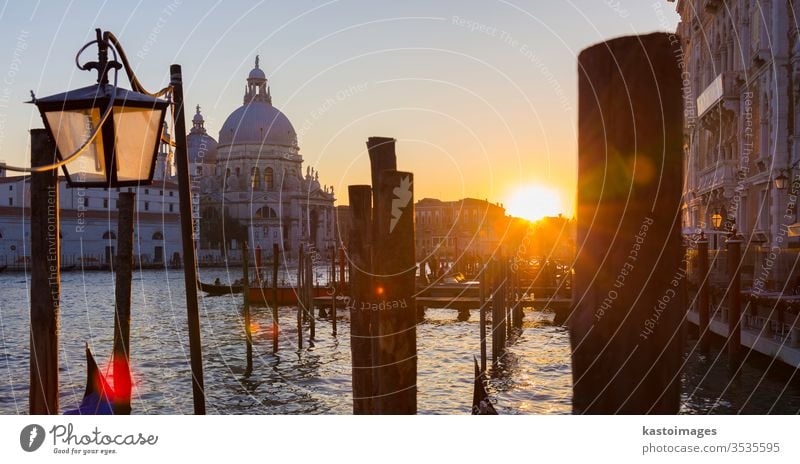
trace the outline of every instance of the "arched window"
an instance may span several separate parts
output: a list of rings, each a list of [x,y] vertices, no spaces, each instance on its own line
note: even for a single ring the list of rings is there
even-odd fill
[[[252,189],[257,190],[261,188],[261,181],[260,172],[258,167],[253,167],[252,170],[251,174],[252,180]]]
[[[256,211],[255,216],[256,219],[268,219],[277,217],[275,210],[269,207],[265,206]]]
[[[152,240],[159,240],[159,241],[164,239],[162,232],[158,231],[156,231],[152,236]]]
[[[102,239],[106,239],[106,240],[110,239],[114,240],[117,238],[115,233],[112,231],[108,231],[103,234]]]
[[[265,188],[268,190],[273,190],[274,188],[274,172],[272,168],[271,167],[267,167],[264,171]]]

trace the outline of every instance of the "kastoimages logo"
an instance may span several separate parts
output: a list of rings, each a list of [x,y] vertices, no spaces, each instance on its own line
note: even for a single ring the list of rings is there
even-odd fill
[[[399,186],[394,188],[393,191],[394,197],[391,204],[392,208],[391,212],[392,216],[390,223],[390,228],[389,232],[392,233],[402,214],[402,209],[407,206],[412,196],[410,176],[402,178]]]
[[[23,428],[20,434],[20,444],[23,450],[27,452],[33,452],[40,448],[44,441],[45,437],[45,431],[43,427],[37,424],[32,424]]]

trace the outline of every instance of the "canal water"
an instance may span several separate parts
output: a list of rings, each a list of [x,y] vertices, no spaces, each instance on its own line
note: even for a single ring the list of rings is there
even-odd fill
[[[333,337],[329,320],[317,319],[316,340],[297,350],[296,314],[293,308],[280,308],[281,331],[279,353],[272,355],[270,310],[261,306],[252,308],[254,335],[254,372],[246,378],[241,295],[214,297],[201,297],[200,307],[208,413],[218,414],[350,414],[352,409],[348,318],[339,318],[337,336]],[[189,414],[193,412],[189,365],[183,278],[181,270],[149,270],[134,273],[131,346],[132,366],[135,384],[133,410],[136,414]],[[552,315],[527,311],[523,329],[514,339],[505,368],[491,373],[490,392],[500,414],[566,414],[571,412],[571,379],[568,331],[551,323]],[[687,365],[683,380],[682,413],[800,413],[800,382],[784,369],[767,372],[768,362],[751,361],[734,377],[725,364],[726,357],[713,350],[707,357],[692,352],[691,342],[686,351]],[[418,326],[418,409],[421,414],[468,414],[472,405],[473,357],[479,354],[479,328],[477,311],[466,321],[458,321],[453,310],[427,310],[425,321]],[[85,385],[84,343],[90,344],[101,367],[108,364],[113,333],[113,275],[109,272],[67,272],[62,274],[60,407],[71,408],[79,404]],[[29,281],[25,273],[2,273],[0,281],[0,414],[27,413],[29,355],[28,320]],[[240,270],[200,269],[201,280],[211,282],[218,277],[224,282],[240,277]]]

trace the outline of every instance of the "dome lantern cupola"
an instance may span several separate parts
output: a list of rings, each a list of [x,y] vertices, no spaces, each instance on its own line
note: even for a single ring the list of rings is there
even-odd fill
[[[269,88],[267,84],[268,81],[264,72],[259,68],[259,56],[256,54],[255,61],[255,68],[251,70],[248,76],[245,94],[243,100],[243,104],[247,104],[253,102],[263,102],[271,105],[272,101]]]
[[[206,132],[204,125],[204,119],[201,113],[200,105],[196,105],[196,113],[192,119],[193,125],[192,129],[189,131],[192,133],[198,133],[205,134]]]

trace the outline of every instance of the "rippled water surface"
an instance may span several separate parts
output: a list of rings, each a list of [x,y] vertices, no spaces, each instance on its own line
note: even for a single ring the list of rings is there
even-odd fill
[[[280,307],[280,351],[273,356],[270,335],[265,329],[272,325],[269,308],[253,307],[252,318],[257,331],[254,336],[254,373],[246,378],[241,295],[201,298],[201,322],[208,412],[222,414],[351,414],[349,326],[346,317],[338,320],[338,336],[332,336],[330,320],[317,319],[315,342],[298,350],[294,308]],[[134,273],[131,345],[132,363],[136,385],[133,404],[135,414],[180,414],[193,413],[182,270],[153,270]],[[550,315],[527,311],[523,330],[515,336],[505,368],[491,374],[490,392],[500,414],[563,414],[571,412],[571,380],[568,333],[564,328],[550,324]],[[457,322],[454,310],[427,310],[425,321],[418,326],[418,410],[427,414],[468,414],[472,405],[473,357],[479,353],[479,328],[477,311],[472,313],[469,321]],[[61,342],[61,408],[72,408],[80,402],[85,384],[84,343],[89,342],[101,366],[108,362],[113,332],[113,278],[110,272],[62,273]],[[800,392],[795,381],[787,383],[786,373],[764,376],[761,366],[749,366],[733,383],[722,363],[710,358],[690,355],[684,380],[683,413],[800,412]],[[0,282],[0,414],[27,413],[29,346],[28,333],[28,280],[24,273],[3,273]],[[201,269],[201,279],[209,282],[220,276],[224,282],[229,272],[224,269]],[[758,402],[748,398],[755,389]],[[233,270],[229,278],[239,277]]]

